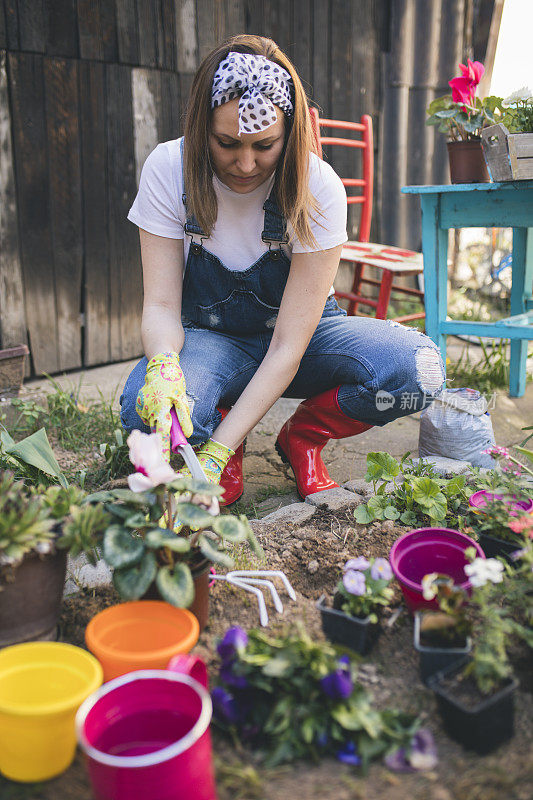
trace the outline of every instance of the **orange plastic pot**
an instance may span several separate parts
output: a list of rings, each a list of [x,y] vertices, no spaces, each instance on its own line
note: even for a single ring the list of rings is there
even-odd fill
[[[176,608],[165,602],[152,600],[142,600],[119,604],[106,609],[95,616],[86,628],[85,638],[88,649],[96,656],[102,666],[106,682],[114,678],[135,670],[144,669],[164,669],[172,656],[189,653],[199,638],[199,623],[195,616],[186,609]]]

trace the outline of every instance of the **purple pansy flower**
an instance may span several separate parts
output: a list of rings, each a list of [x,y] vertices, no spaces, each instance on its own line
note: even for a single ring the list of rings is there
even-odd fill
[[[412,738],[408,755],[406,748],[401,748],[386,756],[385,763],[390,770],[401,772],[413,772],[419,770],[427,770],[432,769],[438,764],[438,759],[436,747],[433,736],[428,729],[421,729]]]
[[[343,655],[339,657],[337,662],[339,666],[339,668],[345,671],[349,671],[350,669],[351,662],[350,657],[346,655]]]
[[[364,595],[366,590],[366,582],[364,573],[354,570],[348,570],[343,576],[343,585],[350,594],[360,596]]]
[[[229,686],[239,689],[247,688],[248,684],[248,680],[244,676],[237,674],[233,671],[234,663],[235,662],[231,661],[223,664],[220,669],[219,674],[220,679]]]
[[[234,723],[238,720],[239,716],[237,705],[231,694],[222,687],[216,687],[211,691],[211,696],[213,704],[213,714],[222,722]]]
[[[357,754],[357,749],[355,743],[352,741],[347,741],[343,749],[338,751],[336,754],[337,759],[342,762],[350,765],[357,766],[361,764],[361,758]]]
[[[365,557],[361,556],[354,559],[349,559],[345,564],[342,571],[355,570],[359,570],[364,571],[370,567],[370,563]]]
[[[223,662],[227,662],[235,657],[240,652],[246,648],[248,641],[248,637],[245,631],[240,626],[234,626],[227,630],[223,638],[219,643],[217,647],[217,651]]]
[[[372,579],[377,580],[381,579],[388,580],[392,579],[392,571],[389,563],[387,559],[383,558],[376,558],[371,568],[371,575]]]
[[[339,669],[328,674],[320,680],[321,687],[325,694],[331,698],[336,700],[345,699],[351,695],[353,688],[351,677],[345,669]]]

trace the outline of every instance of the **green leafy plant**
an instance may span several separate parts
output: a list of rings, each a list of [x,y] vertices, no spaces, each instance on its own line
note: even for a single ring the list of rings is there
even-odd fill
[[[245,516],[219,515],[218,497],[222,491],[218,486],[175,473],[163,459],[159,437],[134,431],[129,437],[130,457],[138,471],[127,479],[131,488],[96,492],[87,498],[87,503],[103,503],[110,519],[103,536],[103,557],[113,570],[113,582],[121,597],[130,600],[143,596],[154,581],[162,598],[176,607],[187,607],[192,603],[195,593],[191,569],[203,562],[214,562],[230,568],[235,563],[226,546],[248,542],[255,554],[262,555],[262,551]]]
[[[357,671],[347,656],[338,657],[335,650],[329,643],[317,642],[303,632],[274,637],[257,630],[246,633],[241,627],[229,629],[217,648],[221,661],[218,685],[212,692],[215,718],[223,727],[235,730],[258,751],[258,755],[269,767],[302,758],[317,761],[321,756],[334,755],[340,760],[366,770],[371,760],[403,747],[410,748],[419,723],[416,718],[394,709],[379,709],[365,689],[357,680]]]
[[[44,427],[18,442],[15,441],[4,427],[0,425],[0,467],[13,470],[18,478],[22,478],[35,485],[42,483],[58,483],[65,488],[68,484],[55,457]]]
[[[502,121],[511,133],[533,133],[533,91],[527,87],[522,87],[503,100],[503,106],[505,110],[504,116]]]
[[[43,554],[52,552],[55,535],[53,529],[54,521],[50,516],[40,497],[32,494],[21,481],[16,481],[13,473],[6,471],[0,471],[0,565],[16,566],[31,551]]]
[[[362,556],[348,560],[344,566],[342,579],[338,583],[334,600],[334,607],[353,617],[362,618],[368,618],[371,623],[378,623],[378,612],[381,607],[389,605],[393,595],[393,591],[390,585],[393,575],[389,562],[383,558],[373,558],[369,560]]]
[[[405,525],[413,526],[419,523],[430,523],[443,522],[459,524],[462,518],[459,514],[463,507],[465,511],[468,494],[466,486],[466,478],[462,475],[449,479],[437,477],[433,468],[428,464],[414,464],[405,455],[400,463],[386,452],[370,452],[367,456],[367,469],[365,480],[373,484],[374,494],[367,502],[356,507],[354,514],[356,521],[362,524],[367,524],[375,520],[398,520]],[[386,487],[392,481],[393,487]],[[401,478],[396,480],[402,472]]]

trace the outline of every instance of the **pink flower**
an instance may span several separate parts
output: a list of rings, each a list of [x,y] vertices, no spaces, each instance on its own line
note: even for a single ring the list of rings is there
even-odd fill
[[[470,80],[464,77],[456,77],[448,82],[452,89],[452,100],[456,103],[463,103],[464,105],[471,106],[473,102],[473,98],[475,93],[475,87]]]
[[[136,470],[134,474],[128,476],[128,484],[131,490],[135,492],[148,491],[159,485],[168,483],[176,478],[176,474],[165,460],[162,451],[162,442],[158,433],[146,434],[134,429],[127,440],[130,459]]]
[[[485,69],[482,63],[478,61],[473,62],[468,58],[467,65],[459,64],[463,77],[468,78],[477,87],[485,71]]]
[[[508,526],[510,529],[516,533],[520,533],[528,531],[531,527],[533,534],[533,514],[528,516],[523,516],[519,518],[509,521]]]

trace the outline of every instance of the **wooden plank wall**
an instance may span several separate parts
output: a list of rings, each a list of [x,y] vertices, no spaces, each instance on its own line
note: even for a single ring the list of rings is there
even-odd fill
[[[382,56],[390,47],[391,0],[0,0],[0,347],[27,341],[31,348],[33,373],[54,372],[136,357],[140,352],[141,271],[137,231],[126,219],[145,158],[157,142],[181,135],[185,106],[195,70],[207,52],[226,37],[243,31],[273,37],[294,61],[310,97],[325,115],[357,120],[364,112],[374,116],[377,148],[383,102]],[[349,174],[351,154],[326,154],[340,173]],[[376,212],[374,234],[379,237],[379,216]],[[376,185],[376,209],[382,186]]]

